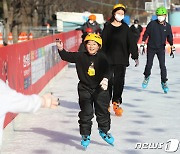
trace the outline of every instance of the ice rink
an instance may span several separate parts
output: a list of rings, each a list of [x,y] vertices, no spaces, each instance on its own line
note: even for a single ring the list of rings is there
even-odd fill
[[[164,94],[160,82],[160,75],[159,64],[156,56],[154,59],[154,63],[148,87],[144,90],[141,86],[143,79],[143,73],[146,60],[146,56],[139,55],[140,64],[139,67],[134,67],[134,61],[130,59],[130,65],[127,69],[126,80],[123,96],[123,102],[122,107],[124,110],[123,117],[116,117],[111,106],[111,117],[112,121],[111,128],[111,132],[115,139],[115,143],[114,147],[109,145],[99,136],[95,119],[93,119],[93,126],[92,128],[91,143],[85,152],[80,144],[81,136],[79,135],[78,116],[79,108],[78,104],[77,87],[78,81],[74,65],[70,64],[54,78],[51,81],[45,88],[42,93],[49,91],[53,92],[55,96],[59,97],[61,101],[61,106],[54,110],[50,109],[40,109],[36,114],[19,114],[12,123],[7,126],[4,131],[3,145],[1,154],[81,154],[85,153],[90,154],[166,154],[165,150],[168,146],[167,141],[171,139],[176,139],[180,142],[180,71],[180,54],[176,54],[174,59],[167,54],[166,57],[166,64],[168,75],[168,84],[170,90],[168,94]],[[175,153],[180,153],[180,146]]]

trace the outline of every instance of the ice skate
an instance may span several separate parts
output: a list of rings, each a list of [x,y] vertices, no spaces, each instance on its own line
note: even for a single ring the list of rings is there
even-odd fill
[[[113,109],[115,113],[115,115],[120,116],[122,116],[123,110],[120,106],[120,103],[114,102],[113,103]]]
[[[105,133],[101,130],[99,130],[99,133],[103,140],[107,142],[109,144],[113,146],[115,145],[112,143],[114,143],[114,139],[112,135],[109,133]]]
[[[163,88],[164,93],[166,93],[170,90],[169,89],[166,82],[161,82],[162,90]]]
[[[85,150],[86,150],[90,142],[90,136],[88,135],[82,135],[81,144]]]
[[[144,78],[142,85],[143,90],[144,89],[148,86],[149,78],[151,77],[146,77],[148,78]]]

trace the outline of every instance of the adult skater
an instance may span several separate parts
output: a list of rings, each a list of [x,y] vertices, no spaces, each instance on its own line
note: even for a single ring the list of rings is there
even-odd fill
[[[138,43],[141,33],[143,29],[143,27],[139,24],[139,20],[137,19],[135,19],[133,25],[132,24],[130,28],[133,34],[136,41],[136,43]]]
[[[106,23],[106,25],[103,30],[102,34],[102,38],[103,42],[102,50],[106,55],[110,64],[111,78],[109,82],[109,89],[110,97],[112,97],[113,108],[115,113],[117,116],[121,116],[123,111],[121,107],[122,101],[123,103],[122,96],[123,90],[124,88],[126,69],[127,66],[129,66],[129,57],[131,53],[131,59],[135,60],[136,65],[134,66],[138,66],[139,63],[138,58],[138,50],[136,42],[132,33],[130,29],[127,24],[123,21],[124,15],[126,11],[126,7],[122,4],[116,4],[113,8],[112,12],[112,16],[110,20]]]
[[[81,28],[82,30],[83,35],[85,33],[86,33],[87,28],[91,28],[92,29],[92,33],[101,34],[101,30],[102,31],[100,27],[100,26],[99,22],[98,24],[96,20],[96,15],[92,14],[89,16],[89,17],[88,21],[83,24]]]
[[[175,51],[175,47],[173,45],[173,37],[171,27],[171,25],[166,22],[167,10],[165,7],[160,7],[156,9],[157,20],[152,21],[148,24],[143,36],[142,41],[142,45],[140,46],[144,46],[145,44],[146,39],[148,38],[147,47],[147,59],[145,68],[144,73],[144,80],[142,84],[142,87],[145,88],[148,86],[149,78],[150,80],[151,71],[153,63],[154,56],[157,55],[158,61],[159,59],[159,64],[161,72],[161,85],[164,92],[165,93],[167,93],[169,90],[167,83],[167,72],[165,64],[165,52],[166,40],[168,41],[171,47],[171,55],[175,55],[172,53]]]

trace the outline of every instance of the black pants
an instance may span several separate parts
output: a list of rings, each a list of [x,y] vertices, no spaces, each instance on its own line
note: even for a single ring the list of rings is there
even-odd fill
[[[153,49],[148,47],[147,52],[147,60],[144,72],[145,77],[147,77],[151,75],[151,70],[153,65],[153,61],[155,54],[156,54],[159,61],[160,72],[161,76],[161,80],[162,82],[166,82],[168,80],[167,77],[167,72],[165,64],[165,49],[161,48],[163,49]]]
[[[78,86],[79,104],[81,110],[79,113],[79,121],[78,119],[80,130],[80,134],[83,135],[89,135],[91,134],[92,120],[93,116],[94,118],[94,112],[95,110],[96,120],[98,124],[98,128],[102,130],[102,131],[106,133],[109,131],[110,127],[111,120],[110,119],[110,114],[108,111],[109,102],[110,102],[109,94],[108,90],[102,90],[100,87],[96,89],[92,89],[81,83],[79,83]]]
[[[109,81],[109,86],[110,100],[111,98],[113,103],[114,101],[117,102],[122,103],[122,95],[124,87],[125,80],[126,66],[124,65],[112,65],[110,66],[111,72],[111,79]]]

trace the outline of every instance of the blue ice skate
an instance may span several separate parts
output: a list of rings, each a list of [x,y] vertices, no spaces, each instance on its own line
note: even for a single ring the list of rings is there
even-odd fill
[[[86,149],[90,142],[90,135],[82,135],[81,144],[84,148],[85,149]]]
[[[145,89],[148,85],[148,84],[150,77],[146,77],[148,78],[144,78],[142,85],[142,88]]]
[[[107,142],[109,144],[113,146],[115,145],[112,143],[114,143],[114,139],[112,135],[109,133],[105,133],[101,130],[99,130],[99,133],[103,140]]]
[[[162,90],[163,88],[164,93],[166,93],[170,90],[169,89],[166,82],[161,82]]]

